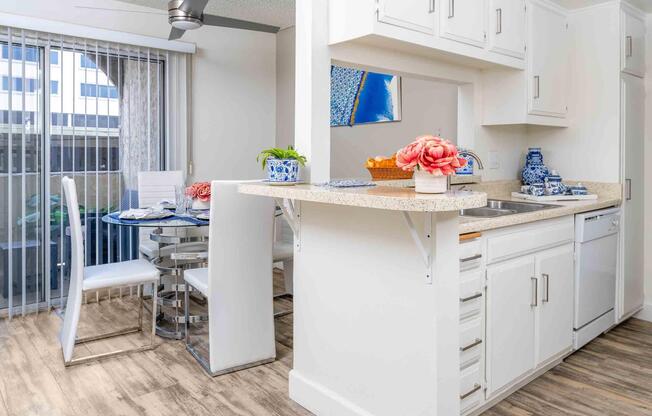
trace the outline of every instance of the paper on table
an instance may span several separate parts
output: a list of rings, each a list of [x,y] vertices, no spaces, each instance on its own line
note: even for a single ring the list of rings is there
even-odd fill
[[[122,219],[152,219],[165,218],[174,214],[169,211],[162,209],[162,207],[152,207],[150,208],[135,208],[124,211],[120,213],[119,218]]]

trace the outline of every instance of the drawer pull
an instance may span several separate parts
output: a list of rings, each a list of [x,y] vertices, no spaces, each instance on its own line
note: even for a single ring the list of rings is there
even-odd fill
[[[478,254],[468,257],[459,259],[460,263],[468,262],[482,258],[482,254]]]
[[[482,292],[479,292],[465,298],[460,298],[460,302],[465,302],[469,301],[482,297]]]
[[[481,385],[477,383],[475,383],[473,388],[468,392],[460,395],[460,400],[464,400],[466,398],[470,396],[476,392],[481,389]]]
[[[460,347],[460,351],[463,352],[464,352],[475,347],[479,345],[483,342],[482,339],[476,338],[475,341],[468,345],[464,347]]]

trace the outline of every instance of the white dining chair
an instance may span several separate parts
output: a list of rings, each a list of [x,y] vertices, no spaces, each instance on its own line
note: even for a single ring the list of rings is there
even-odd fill
[[[151,207],[158,204],[162,201],[168,201],[175,204],[175,188],[184,186],[183,171],[143,171],[138,173],[138,206],[141,208]],[[162,256],[169,257],[174,251],[183,252],[197,252],[206,250],[206,243],[201,241],[184,243],[180,244],[161,247],[157,242],[150,239],[151,228],[144,228],[140,230],[139,245],[139,252],[147,258],[152,259]],[[174,230],[175,236],[185,237],[186,230]]]
[[[200,325],[208,325],[208,358],[199,344],[194,342],[195,335],[189,321],[188,291],[185,292],[185,327],[187,349],[211,376],[215,376],[274,361],[276,355],[273,310],[272,256],[274,203],[272,199],[246,195],[238,193],[238,184],[244,181],[212,181],[209,235],[208,268],[186,270],[184,276],[186,283],[206,297],[208,305],[208,322]]]
[[[106,289],[125,286],[139,286],[152,285],[155,289],[159,279],[159,271],[147,261],[142,259],[84,267],[84,243],[76,187],[73,179],[64,176],[62,183],[66,199],[71,235],[71,273],[65,314],[60,336],[65,366],[80,364],[96,360],[124,354],[152,349],[155,345],[154,340],[156,325],[156,313],[152,312],[151,334],[150,343],[144,346],[102,353],[73,359],[74,345],[136,332],[143,331],[143,290],[138,290],[139,296],[138,325],[107,333],[80,338],[76,337],[81,310],[82,291]],[[157,301],[156,290],[152,290],[152,311],[156,311],[156,305]]]

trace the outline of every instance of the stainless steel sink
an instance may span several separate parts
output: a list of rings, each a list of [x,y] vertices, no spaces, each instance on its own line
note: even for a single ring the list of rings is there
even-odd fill
[[[477,208],[465,209],[460,211],[460,216],[483,218],[490,218],[508,215],[531,212],[559,207],[559,205],[544,204],[527,202],[522,202],[508,201],[489,199],[486,206]]]

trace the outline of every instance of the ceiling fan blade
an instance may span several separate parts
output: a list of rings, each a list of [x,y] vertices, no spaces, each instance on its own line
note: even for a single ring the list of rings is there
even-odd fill
[[[203,14],[203,21],[204,25],[216,26],[240,29],[272,33],[277,33],[280,29],[279,27],[237,19],[229,18],[215,15]]]
[[[178,9],[187,13],[197,16],[201,15],[209,0],[184,0],[182,4],[178,6]]]
[[[168,40],[175,40],[181,38],[185,32],[185,30],[180,29],[173,27],[172,26],[169,36]]]
[[[117,12],[134,13],[149,14],[162,15],[166,15],[167,17],[167,13],[163,12],[149,11],[134,10],[120,9],[109,8],[97,7],[77,5],[74,5],[75,8],[95,10],[106,11]]]

